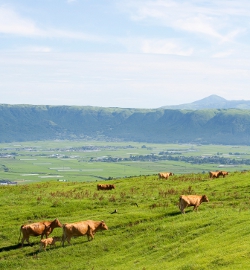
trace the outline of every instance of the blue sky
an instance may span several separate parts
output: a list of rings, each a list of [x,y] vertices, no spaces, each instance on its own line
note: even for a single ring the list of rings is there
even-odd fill
[[[0,103],[9,104],[58,105],[70,105],[133,108],[157,108],[162,106],[188,103],[215,94],[230,100],[250,100],[250,0],[244,0],[123,0],[0,0]]]

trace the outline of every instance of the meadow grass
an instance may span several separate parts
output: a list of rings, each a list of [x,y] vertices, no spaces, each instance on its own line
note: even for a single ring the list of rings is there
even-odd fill
[[[249,208],[250,204],[249,187],[250,172],[242,172],[234,171],[224,178],[210,179],[208,175],[199,173],[174,175],[167,180],[159,180],[157,175],[140,176],[120,179],[114,179],[108,182],[116,186],[115,190],[105,191],[97,191],[96,182],[64,182],[50,181],[35,183],[27,185],[7,186],[0,186],[0,215],[2,221],[0,227],[0,269],[101,269],[176,269],[180,270],[213,269],[248,269],[250,256],[250,245]],[[97,232],[93,241],[88,241],[86,236],[75,238],[71,241],[72,245],[65,244],[64,248],[59,242],[56,247],[39,252],[39,237],[30,237],[32,245],[25,245],[22,249],[18,243],[19,229],[22,224],[44,220],[52,220],[57,217],[63,224],[87,219],[104,220],[109,227],[108,231]],[[193,212],[192,208],[188,208],[185,215],[181,214],[178,208],[178,199],[180,194],[206,194],[210,201],[200,205],[198,212]],[[51,235],[55,236],[62,236],[62,228],[56,228]],[[118,213],[111,214],[116,208]],[[97,183],[107,183],[107,181],[100,181]]]

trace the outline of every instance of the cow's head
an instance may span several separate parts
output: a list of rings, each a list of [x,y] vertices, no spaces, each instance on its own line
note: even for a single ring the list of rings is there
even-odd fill
[[[203,195],[202,198],[202,202],[209,202],[209,200],[207,196],[205,195]]]
[[[104,221],[102,219],[100,226],[101,229],[104,230],[108,230],[108,228]]]
[[[62,227],[62,225],[58,219],[57,217],[51,224],[51,226],[56,227]],[[52,226],[52,224],[53,224],[53,225]]]

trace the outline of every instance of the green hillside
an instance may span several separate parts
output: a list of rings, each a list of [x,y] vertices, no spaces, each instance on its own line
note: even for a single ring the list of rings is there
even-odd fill
[[[250,244],[249,207],[250,203],[249,188],[249,182],[250,172],[232,172],[226,178],[209,179],[208,174],[185,174],[173,176],[166,180],[159,180],[157,175],[145,176],[114,180],[107,182],[116,186],[115,190],[105,191],[97,191],[96,187],[97,183],[59,182],[52,181],[27,185],[7,186],[0,186],[1,205],[0,256],[0,269],[104,269],[148,269],[176,269],[181,270],[194,269],[249,269]],[[39,252],[39,238],[31,237],[32,246],[26,245],[22,248],[17,244],[20,226],[25,223],[46,220],[52,220],[57,217],[63,224],[87,219],[104,220],[109,227],[109,231],[97,232],[93,241],[88,242],[86,236],[72,239],[72,246],[66,244],[64,248],[59,244],[54,248]],[[180,194],[206,194],[210,201],[200,205],[198,212],[192,212],[192,208],[188,208],[185,215],[180,214],[178,207],[178,199]],[[62,235],[62,229],[56,228],[52,235]],[[116,208],[118,213],[111,214]]]
[[[190,143],[213,144],[232,144],[243,145],[250,144],[250,110],[230,109],[185,110],[155,109],[132,109],[89,107],[65,106],[44,106],[22,105],[0,105],[0,142],[53,140],[57,139],[61,140],[70,139],[68,140],[90,139],[111,141],[129,141],[159,143]]]

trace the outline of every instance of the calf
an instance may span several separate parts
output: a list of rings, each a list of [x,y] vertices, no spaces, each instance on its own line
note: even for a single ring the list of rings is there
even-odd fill
[[[40,251],[43,247],[45,251],[47,249],[45,248],[49,245],[51,245],[56,246],[56,242],[58,241],[62,241],[62,237],[58,237],[54,236],[56,237],[52,237],[45,239],[41,239],[40,244]]]
[[[63,226],[57,218],[51,222],[49,221],[38,222],[30,224],[22,225],[20,229],[20,233],[18,241],[19,241],[22,233],[23,236],[21,242],[22,248],[25,240],[30,244],[29,239],[30,236],[41,236],[41,238],[42,240],[44,235],[45,235],[47,239],[50,233],[51,234],[53,232],[54,228],[61,227]]]
[[[199,196],[201,195],[181,195],[179,199],[179,208],[183,215],[185,212],[185,208],[190,206],[194,206],[193,210],[197,211],[199,206],[202,202],[209,202],[208,197],[205,195]]]

